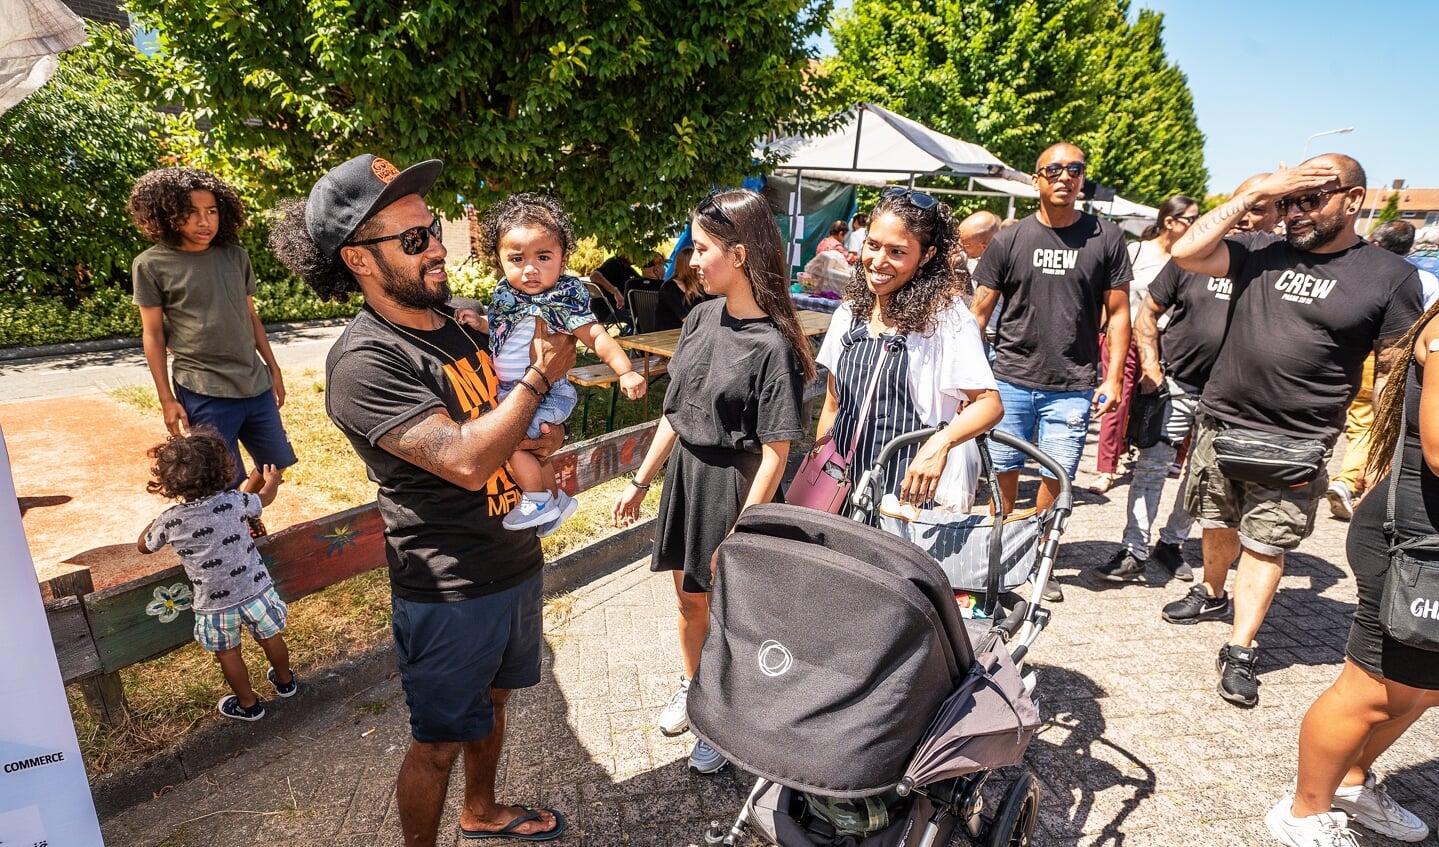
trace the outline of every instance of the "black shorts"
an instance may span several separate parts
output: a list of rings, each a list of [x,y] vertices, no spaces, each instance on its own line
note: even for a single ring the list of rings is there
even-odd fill
[[[1387,483],[1373,487],[1371,496],[1364,498],[1356,510],[1347,541],[1347,556],[1357,582],[1358,601],[1346,647],[1346,656],[1358,666],[1387,680],[1418,689],[1439,690],[1439,653],[1408,646],[1389,637],[1380,624],[1380,605],[1385,575],[1389,567],[1388,548],[1382,529],[1386,505]]]
[[[533,686],[540,681],[542,631],[542,572],[522,583],[497,593],[458,602],[423,603],[393,597],[393,630],[402,685],[409,708],[412,737],[423,743],[479,741],[490,734],[494,726],[491,689],[513,689]]]

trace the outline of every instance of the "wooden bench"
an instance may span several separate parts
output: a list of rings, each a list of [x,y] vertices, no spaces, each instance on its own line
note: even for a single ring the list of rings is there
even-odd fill
[[[605,362],[573,368],[567,374],[568,380],[581,388],[600,387],[609,387],[610,395],[607,416],[606,431],[613,430],[618,391],[618,376]],[[650,380],[667,373],[668,358],[660,356],[651,356],[631,361],[633,370],[644,375]],[[581,423],[581,437],[587,437],[589,396],[589,392],[582,392],[584,396]]]

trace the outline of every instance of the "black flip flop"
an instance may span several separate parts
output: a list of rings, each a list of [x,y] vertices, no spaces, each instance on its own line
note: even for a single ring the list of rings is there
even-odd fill
[[[535,842],[549,841],[559,837],[566,831],[566,819],[558,810],[550,808],[542,809],[551,813],[555,819],[555,826],[547,831],[528,834],[515,833],[514,830],[525,823],[541,819],[540,811],[531,806],[522,806],[526,814],[516,818],[500,830],[490,831],[469,830],[461,827],[462,838],[469,839],[505,838],[518,841]]]

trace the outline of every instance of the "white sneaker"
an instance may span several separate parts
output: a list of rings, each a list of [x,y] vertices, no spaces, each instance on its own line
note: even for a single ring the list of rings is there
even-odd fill
[[[557,513],[558,498],[553,498],[546,492],[523,492],[520,502],[507,513],[502,522],[506,530],[518,530],[535,527],[552,521]]]
[[[1353,517],[1353,498],[1351,492],[1343,482],[1335,481],[1328,488],[1325,495],[1330,507],[1331,515],[1336,518],[1347,521]]]
[[[1300,818],[1291,815],[1293,794],[1288,793],[1269,811],[1264,820],[1269,830],[1280,843],[1293,847],[1359,847],[1354,835],[1347,827],[1348,819],[1344,812],[1336,811]]]
[[[554,504],[551,510],[552,516],[549,523],[541,526],[537,532],[537,537],[543,538],[552,534],[568,519],[574,514],[578,507],[578,500],[562,490],[557,493],[552,503]]]
[[[689,759],[689,767],[700,774],[706,775],[715,773],[721,770],[729,764],[728,760],[720,753],[701,740],[697,740],[695,744]]]
[[[690,682],[688,678],[682,677],[681,686],[673,695],[660,714],[658,721],[658,727],[663,736],[672,737],[684,733],[688,728],[687,703],[687,695]]]
[[[1386,787],[1377,783],[1375,776],[1371,770],[1361,786],[1341,787],[1336,791],[1333,801],[1334,807],[1348,814],[1353,821],[1367,828],[1390,838],[1406,842],[1420,842],[1428,836],[1429,828],[1422,820],[1388,796]]]

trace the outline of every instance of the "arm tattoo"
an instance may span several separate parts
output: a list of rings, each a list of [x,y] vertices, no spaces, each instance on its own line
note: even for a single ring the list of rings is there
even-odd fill
[[[1134,341],[1140,355],[1141,369],[1159,368],[1159,348],[1158,341],[1159,335],[1156,310],[1158,306],[1146,295],[1137,315],[1133,328]]]
[[[453,471],[451,464],[455,456],[456,440],[460,435],[458,426],[439,409],[434,409],[431,413],[418,416],[398,425],[380,437],[378,446],[396,456],[442,478],[448,478]]]
[[[1387,376],[1398,361],[1405,349],[1398,343],[1402,340],[1399,336],[1377,340],[1374,345],[1374,350],[1376,355],[1375,370],[1375,377],[1376,381]]]
[[[1249,206],[1242,198],[1234,198],[1224,204],[1201,217],[1190,230],[1197,238],[1202,239],[1216,230],[1227,232],[1235,221],[1248,210]]]

